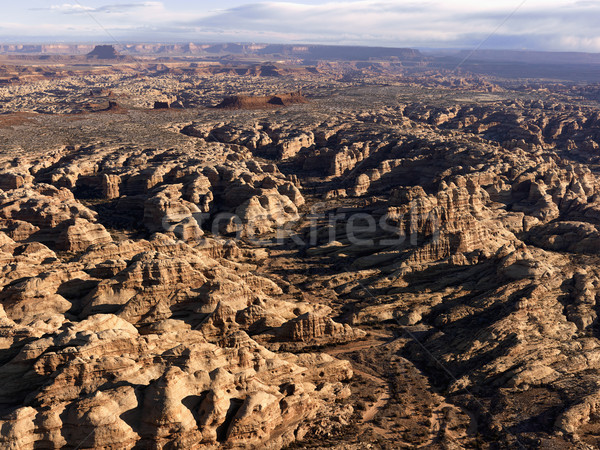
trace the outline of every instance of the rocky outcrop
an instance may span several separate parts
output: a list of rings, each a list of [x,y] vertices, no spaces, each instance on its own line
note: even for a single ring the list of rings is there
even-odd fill
[[[198,331],[181,330],[168,332],[161,337],[141,336],[131,324],[112,315],[96,315],[45,338],[43,343],[25,346],[17,360],[4,366],[4,373],[12,367],[13,375],[8,375],[4,388],[0,390],[0,398],[14,400],[24,391],[38,388],[35,405],[16,409],[1,423],[10,430],[1,437],[4,447],[46,441],[58,446],[81,443],[93,447],[104,446],[124,448],[155,443],[163,445],[261,445],[265,444],[281,446],[293,440],[294,425],[313,417],[319,404],[324,402],[309,381],[313,375],[310,369],[297,363],[297,358],[280,359],[254,342],[246,335],[240,334],[229,337],[220,345],[206,343]],[[37,367],[35,376],[18,379],[18,375],[31,366]],[[52,374],[54,382],[41,386],[39,381]],[[282,393],[278,387],[286,382],[295,387]],[[85,376],[85,366],[93,367],[94,377]],[[299,383],[294,379],[304,373],[307,382]],[[46,355],[44,350],[51,347],[56,350]],[[323,370],[329,364],[325,360],[319,370]],[[343,378],[351,375],[347,366]],[[96,391],[91,395],[84,394],[89,389]]]
[[[59,189],[46,185],[37,185],[31,188],[22,188],[6,192],[0,202],[0,217],[5,220],[7,233],[14,239],[19,241],[32,240],[43,243],[58,250],[77,252],[85,250],[90,244],[111,242],[111,237],[103,225],[96,223],[97,214],[77,201],[69,190],[63,188]]]
[[[223,101],[216,106],[217,108],[230,109],[249,109],[272,108],[287,106],[297,104],[307,103],[307,99],[299,91],[290,93],[270,96],[247,96],[239,95],[225,98]]]
[[[107,59],[105,60],[114,59],[119,59],[119,54],[112,45],[97,45],[91,52],[87,54],[87,58],[100,59]]]
[[[262,234],[270,231],[274,231],[277,227],[281,227],[287,223],[299,219],[298,209],[292,200],[287,196],[276,192],[266,192],[262,195],[250,198],[235,210],[236,214],[242,221],[249,233],[253,234],[257,233]]]
[[[277,331],[279,338],[296,342],[301,342],[306,345],[315,346],[337,344],[354,341],[365,337],[366,333],[361,330],[354,329],[347,324],[336,323],[331,318],[311,313],[306,313],[282,325]]]
[[[57,239],[56,246],[58,249],[72,252],[80,252],[86,250],[90,245],[97,244],[105,244],[113,241],[111,236],[101,224],[95,223],[91,223],[84,219],[78,218],[65,224]]]
[[[147,199],[144,203],[144,224],[148,230],[152,232],[157,231],[176,231],[184,240],[197,239],[202,236],[203,233],[194,217],[199,217],[200,210],[196,205],[181,198],[183,186],[181,183],[177,185],[167,185],[157,191],[155,195]]]
[[[120,194],[120,188],[121,180],[118,175],[109,174],[105,174],[102,178],[102,183],[103,197],[107,199],[114,199],[119,198]]]
[[[294,429],[315,418],[318,411],[335,398],[342,400],[350,393],[338,383],[352,376],[350,365],[322,356],[318,364],[304,362],[289,353],[284,359],[264,348],[246,333],[255,333],[270,324],[257,325],[261,318],[281,315],[281,320],[270,327],[277,326],[303,312],[294,305],[271,299],[282,292],[273,282],[240,271],[249,270],[240,264],[216,260],[182,242],[158,235],[152,241],[93,244],[75,264],[57,267],[50,273],[35,275],[4,287],[0,296],[2,349],[17,348],[17,353],[0,368],[6,383],[0,391],[0,403],[20,402],[26,396],[36,396],[33,406],[22,406],[0,420],[9,431],[0,439],[7,448],[27,441],[33,446],[42,441],[58,446],[79,444],[123,448],[160,442],[164,445],[274,445],[280,447],[294,440]],[[25,264],[36,264],[36,253],[22,251],[15,258]],[[331,387],[317,390],[314,382],[325,370]],[[18,245],[7,237],[2,238],[2,252],[14,252]],[[52,252],[46,249],[45,265],[58,261]],[[262,305],[265,314],[246,314],[255,305]],[[239,318],[235,327],[225,327],[228,315]],[[46,338],[32,342],[30,338],[44,334]],[[52,404],[54,413],[44,412]],[[94,376],[84,375],[92,369]],[[181,315],[186,321],[173,318]]]

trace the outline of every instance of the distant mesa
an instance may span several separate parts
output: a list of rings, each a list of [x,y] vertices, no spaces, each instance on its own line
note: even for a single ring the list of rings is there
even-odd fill
[[[272,108],[290,106],[290,105],[307,103],[308,101],[300,91],[295,92],[270,96],[252,96],[240,95],[227,97],[215,108],[230,109],[253,109]]]
[[[122,58],[112,45],[97,45],[91,52],[87,54],[87,57],[93,59],[104,59],[108,60],[113,59],[118,59]]]
[[[88,103],[87,106],[92,109],[90,110],[95,113],[108,112],[118,113],[127,112],[126,108],[123,108],[120,104],[113,100],[109,100],[107,105],[98,104]]]
[[[239,75],[259,76],[268,77],[278,77],[282,76],[282,69],[274,65],[270,64],[264,64],[262,65],[256,65],[248,67],[236,69],[235,72]]]
[[[180,100],[179,102],[176,96],[164,96],[163,98],[154,102],[154,110],[170,109],[172,108],[177,109],[181,109],[185,107]]]

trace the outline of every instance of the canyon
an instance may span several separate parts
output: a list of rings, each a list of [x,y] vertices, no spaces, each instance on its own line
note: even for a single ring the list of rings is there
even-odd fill
[[[329,47],[280,51],[312,53],[310,64],[253,60],[161,60],[155,55],[135,58],[119,48],[113,61],[85,57],[92,49],[81,45],[68,56],[42,57],[52,49],[1,47],[0,52],[20,52],[18,60],[0,60],[0,447],[17,449],[228,448],[433,448],[597,448],[600,444],[600,339],[598,321],[600,290],[600,115],[597,84],[564,79],[518,79],[418,66],[419,52],[400,49],[391,55],[370,52],[373,60],[328,57]]]

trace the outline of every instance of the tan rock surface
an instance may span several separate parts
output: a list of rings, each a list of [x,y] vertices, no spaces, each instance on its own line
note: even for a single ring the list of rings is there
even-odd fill
[[[313,66],[186,60],[214,47],[138,45],[130,51],[185,52],[186,58],[71,69],[26,58],[27,65],[0,66],[1,80],[18,78],[0,89],[0,215],[0,448],[284,448],[290,444],[305,448],[595,448],[600,446],[598,391],[600,344],[598,332],[600,191],[598,148],[600,119],[594,85],[495,79],[430,70],[429,61],[323,61]],[[257,97],[296,90],[301,83],[312,100],[275,109],[230,110],[206,108],[237,91]],[[151,109],[157,101],[184,108]]]

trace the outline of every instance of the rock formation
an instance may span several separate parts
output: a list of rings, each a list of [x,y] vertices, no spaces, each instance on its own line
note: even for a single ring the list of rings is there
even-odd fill
[[[97,45],[92,51],[87,54],[87,58],[103,59],[107,60],[119,58],[119,54],[112,45]]]
[[[306,103],[307,101],[301,92],[293,92],[291,93],[281,94],[270,96],[258,97],[260,96],[247,96],[239,95],[225,98],[221,103],[217,105],[217,108],[230,109],[255,109],[280,107],[298,104]]]

